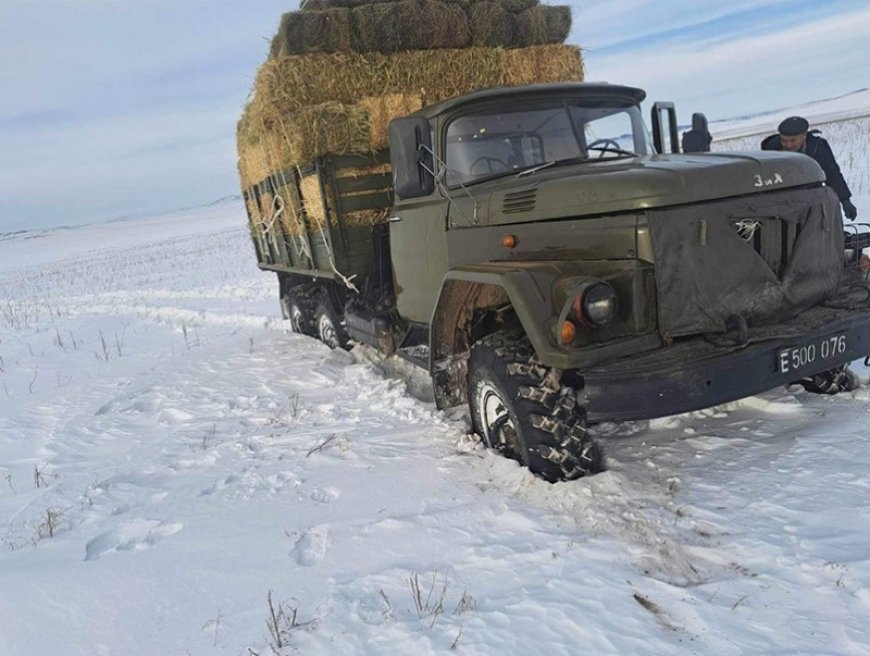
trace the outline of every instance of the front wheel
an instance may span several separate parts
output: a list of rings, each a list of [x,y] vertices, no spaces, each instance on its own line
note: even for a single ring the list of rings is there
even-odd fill
[[[473,345],[468,363],[468,395],[473,427],[488,446],[526,466],[534,473],[551,482],[574,479],[606,470],[604,456],[599,444],[587,431],[584,413],[577,403],[573,390],[560,385],[561,371],[541,365],[536,359],[528,337],[514,333],[498,332],[483,338]]]
[[[810,377],[795,382],[803,387],[807,391],[813,393],[827,395],[835,395],[844,392],[850,392],[856,390],[860,385],[860,381],[857,376],[846,364]]]

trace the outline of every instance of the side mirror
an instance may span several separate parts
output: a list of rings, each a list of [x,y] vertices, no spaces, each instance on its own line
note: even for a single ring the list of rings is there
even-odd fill
[[[430,195],[434,192],[435,186],[430,125],[427,119],[420,117],[395,118],[389,125],[390,156],[395,194],[401,199],[417,198]]]
[[[651,112],[654,147],[659,154],[672,153],[680,153],[676,113],[674,102],[655,102]],[[663,114],[667,115],[668,137],[667,142],[663,122]],[[665,147],[669,144],[669,149]]]
[[[692,125],[691,129],[683,133],[682,140],[682,148],[684,153],[700,153],[711,151],[710,145],[712,141],[712,136],[709,131],[707,117],[702,113],[694,113],[692,116]]]

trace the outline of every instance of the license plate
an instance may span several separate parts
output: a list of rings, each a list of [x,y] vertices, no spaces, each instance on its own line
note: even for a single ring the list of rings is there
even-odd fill
[[[802,345],[778,350],[777,362],[779,373],[799,373],[804,369],[829,360],[835,360],[847,351],[847,342],[845,333],[822,338],[818,338]]]

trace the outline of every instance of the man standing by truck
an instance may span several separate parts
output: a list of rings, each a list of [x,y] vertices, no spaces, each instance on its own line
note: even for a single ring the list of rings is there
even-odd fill
[[[835,191],[842,205],[845,217],[851,220],[857,219],[857,209],[850,199],[852,195],[838,165],[828,142],[823,138],[819,136],[819,131],[815,130],[810,131],[807,119],[799,116],[792,116],[782,121],[778,127],[778,134],[772,135],[763,140],[761,146],[762,150],[776,150],[794,152],[800,152],[810,156],[818,163],[826,175],[826,184]]]
[[[810,131],[807,119],[799,116],[791,116],[782,121],[778,127],[778,134],[771,135],[763,140],[761,146],[762,150],[774,150],[794,152],[800,152],[810,156],[819,164],[826,176],[826,184],[835,191],[843,208],[844,216],[851,220],[857,219],[857,209],[850,199],[852,195],[837,163],[829,143],[819,135],[819,131],[815,130]],[[852,391],[860,384],[854,373],[845,365],[797,382],[809,390],[818,393],[832,393],[838,390]]]

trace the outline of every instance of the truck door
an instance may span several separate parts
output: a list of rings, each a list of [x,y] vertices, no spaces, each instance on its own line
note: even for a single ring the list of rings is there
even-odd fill
[[[431,320],[442,280],[448,268],[447,255],[447,201],[436,191],[433,196],[397,203],[390,219],[390,246],[395,288],[399,313],[405,319],[428,324]]]

